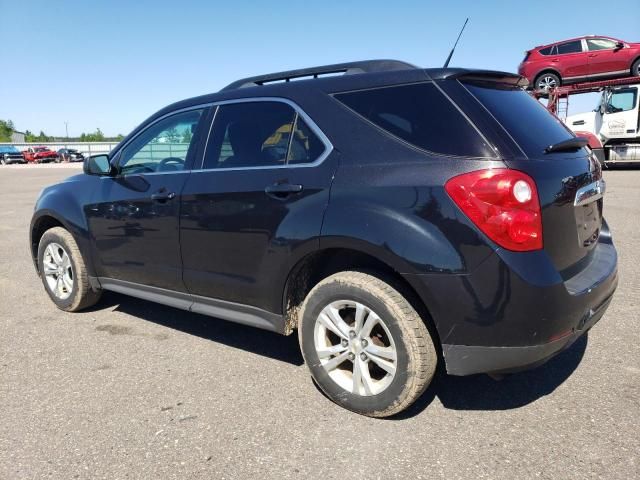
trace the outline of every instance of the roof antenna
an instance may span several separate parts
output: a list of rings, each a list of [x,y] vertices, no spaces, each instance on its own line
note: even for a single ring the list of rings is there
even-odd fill
[[[447,68],[452,57],[459,40],[468,22],[469,18],[468,17],[465,21],[463,26],[450,53],[445,62],[443,68]]]

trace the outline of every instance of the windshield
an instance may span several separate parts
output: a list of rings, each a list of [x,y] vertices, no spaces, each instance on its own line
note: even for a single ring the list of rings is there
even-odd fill
[[[558,118],[549,113],[543,105],[520,88],[510,85],[493,82],[474,82],[464,82],[466,87],[483,106],[487,109],[519,146],[528,157],[539,157],[545,153],[545,148],[549,146],[571,138],[574,136]]]
[[[33,151],[38,152],[43,152],[47,151],[47,149],[43,147],[38,147],[33,149],[35,150]]]
[[[21,153],[13,146],[0,146],[0,153],[12,153],[10,154],[17,153]]]

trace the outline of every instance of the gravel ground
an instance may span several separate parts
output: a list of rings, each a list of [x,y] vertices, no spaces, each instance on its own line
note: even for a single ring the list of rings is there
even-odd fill
[[[507,478],[609,478],[640,478],[640,362],[639,345],[640,171],[611,171],[604,174],[609,186],[604,208],[620,255],[620,286],[607,314],[585,339],[540,368],[495,382],[486,376],[450,377],[440,373],[427,394],[403,416],[386,421],[361,417],[333,405],[314,386],[302,361],[295,336],[284,337],[115,294],[106,294],[94,310],[77,314],[60,313],[48,299],[32,266],[27,247],[28,227],[34,201],[41,188],[72,173],[80,165],[0,167],[0,396],[0,479],[62,478],[352,478]]]

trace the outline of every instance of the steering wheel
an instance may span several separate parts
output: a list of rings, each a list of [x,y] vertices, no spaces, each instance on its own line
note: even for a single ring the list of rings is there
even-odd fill
[[[161,171],[164,170],[164,167],[170,164],[174,164],[184,166],[185,162],[186,161],[182,159],[177,157],[169,157],[160,161],[158,165],[157,171]]]

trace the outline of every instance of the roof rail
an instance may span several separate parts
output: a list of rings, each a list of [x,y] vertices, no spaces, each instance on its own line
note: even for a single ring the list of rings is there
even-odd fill
[[[305,77],[314,78],[321,76],[335,74],[353,74],[379,72],[419,68],[414,65],[404,62],[396,60],[368,60],[313,67],[268,74],[240,79],[224,87],[221,91],[225,91],[277,82],[288,82],[293,79],[300,79]]]

